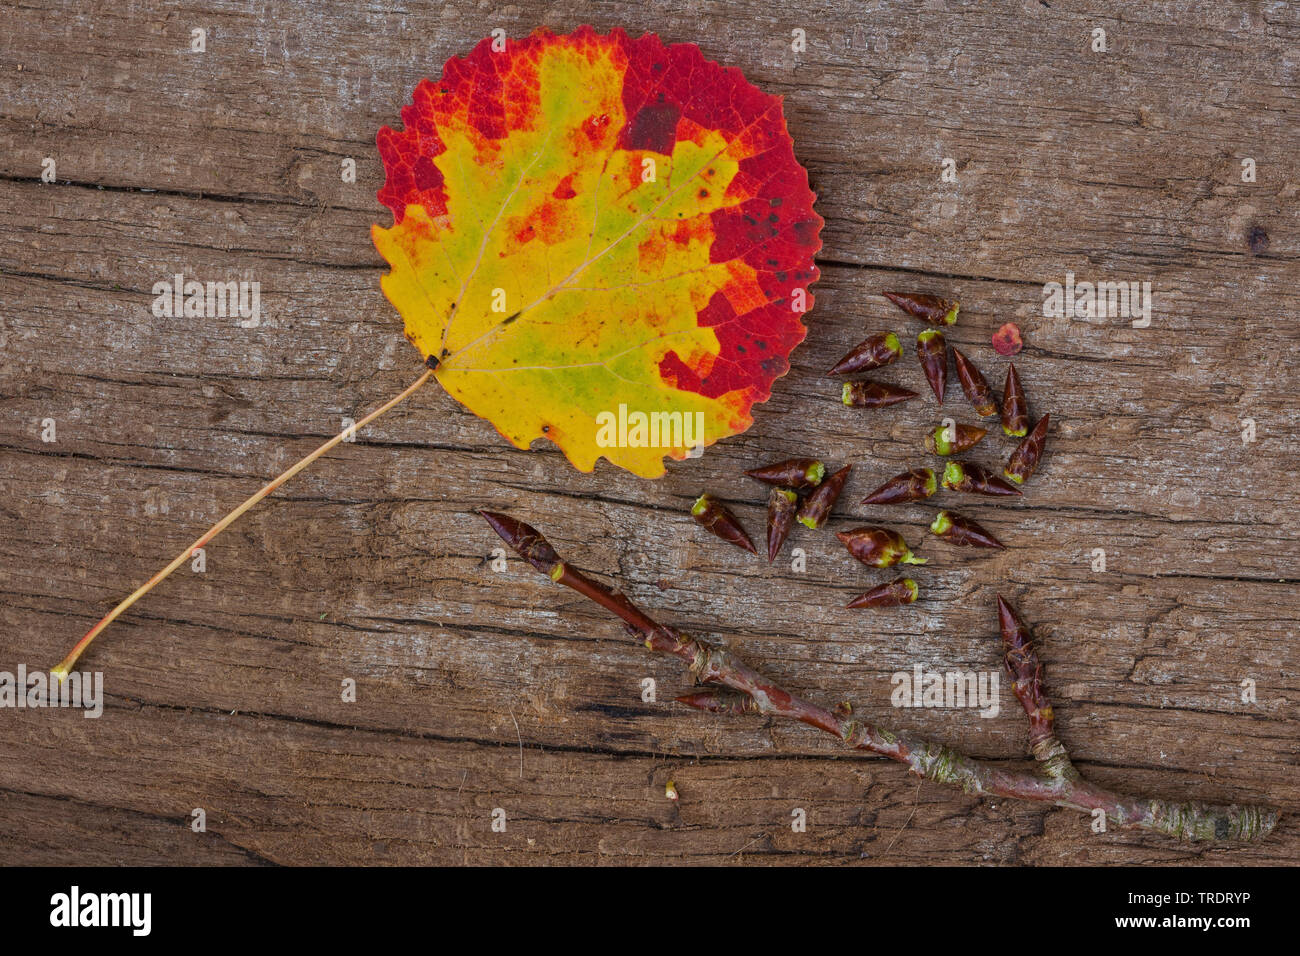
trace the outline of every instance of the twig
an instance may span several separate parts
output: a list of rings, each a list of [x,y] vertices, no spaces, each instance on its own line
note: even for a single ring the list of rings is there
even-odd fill
[[[694,708],[722,714],[759,714],[796,720],[839,738],[848,747],[882,755],[901,763],[922,778],[959,787],[968,794],[999,796],[1052,804],[1086,812],[1103,811],[1107,825],[1145,828],[1188,840],[1258,841],[1276,826],[1279,813],[1266,807],[1173,802],[1122,796],[1084,779],[1074,768],[1065,749],[1055,735],[1052,710],[1042,686],[1042,667],[1030,634],[1008,603],[998,598],[1006,668],[1013,678],[1013,689],[1029,718],[1031,751],[1038,762],[1037,771],[1008,770],[905,731],[887,729],[805,701],[759,674],[726,648],[690,636],[650,618],[621,593],[612,590],[571,568],[536,529],[504,514],[482,510],[481,514],[502,539],[540,572],[596,602],[622,619],[628,631],[642,640],[646,648],[671,655],[685,662],[698,682],[712,686],[677,699]]]

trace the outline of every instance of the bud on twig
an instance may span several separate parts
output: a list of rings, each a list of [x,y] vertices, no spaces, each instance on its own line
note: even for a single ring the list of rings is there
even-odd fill
[[[759,709],[753,697],[748,694],[723,688],[708,688],[695,691],[676,697],[675,701],[695,709],[712,713],[736,716],[757,713]]]

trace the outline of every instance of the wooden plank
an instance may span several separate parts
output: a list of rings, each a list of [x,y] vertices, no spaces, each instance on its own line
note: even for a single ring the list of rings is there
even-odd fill
[[[86,662],[105,672],[105,716],[6,710],[0,728],[0,862],[262,862],[1295,863],[1298,537],[1290,531],[1298,292],[1293,50],[1300,30],[1294,11],[1259,5],[1012,5],[956,14],[936,4],[810,4],[793,23],[757,4],[686,3],[655,11],[615,5],[594,21],[696,42],[786,98],[792,130],[819,192],[827,243],[810,335],[752,429],[652,483],[603,467],[577,475],[549,445],[522,454],[443,394],[426,390],[304,475],[209,548],[205,573],[179,572],[106,634]],[[457,4],[357,16],[341,3],[294,7],[270,20],[233,3],[212,8],[207,54],[185,53],[191,23],[156,3],[92,15],[56,5],[9,8],[0,78],[0,625],[11,638],[5,665],[50,666],[88,625],[260,482],[413,380],[420,368],[377,284],[383,265],[368,240],[381,173],[371,143],[420,75],[473,41],[480,15]],[[1029,346],[1017,361],[1034,408],[1058,421],[1050,455],[1023,501],[964,508],[1014,546],[990,559],[926,543],[925,601],[894,615],[852,615],[842,603],[878,579],[848,559],[828,532],[800,536],[808,571],[757,562],[701,536],[683,513],[702,488],[729,498],[751,530],[762,527],[762,492],[738,474],[755,463],[809,451],[856,467],[835,531],[874,514],[852,504],[881,479],[917,462],[919,433],[941,413],[917,402],[873,416],[844,409],[823,370],[867,331],[909,328],[878,291],[911,284],[961,296],[964,318],[948,337],[1002,379],[988,336],[1005,319],[1021,322]],[[890,675],[913,668],[995,670],[998,660],[993,594],[1013,596],[1039,632],[1065,739],[1085,772],[1118,787],[1173,798],[1267,802],[1292,814],[1261,847],[1200,849],[1141,834],[1091,834],[1078,814],[951,794],[880,761],[846,757],[805,729],[688,714],[668,701],[688,683],[674,663],[647,657],[604,615],[515,562],[492,570],[493,537],[469,509],[506,508],[542,526],[566,554],[668,620],[728,641],[793,689],[994,759],[1019,760],[1025,728],[1004,685],[999,716],[889,707]],[[1157,296],[1151,328],[1042,316],[1042,287],[1065,275],[1151,281]],[[151,286],[175,273],[261,282],[263,323],[154,318]],[[524,3],[500,21],[510,31],[577,20]],[[889,521],[919,542],[931,508],[891,511]],[[1087,50],[1092,27],[1107,28],[1112,53]],[[921,379],[909,357],[891,376],[916,388]],[[44,156],[57,158],[59,184],[37,181]],[[358,183],[338,181],[341,157],[358,159]],[[808,53],[788,52],[792,27],[809,31]],[[938,182],[942,157],[957,158],[958,183]],[[1257,159],[1258,182],[1239,181],[1243,155]],[[207,808],[208,833],[190,831],[192,808]],[[809,832],[791,833],[793,808],[808,810]],[[1257,703],[1240,701],[1243,679],[1258,683]],[[645,677],[657,680],[658,702],[640,699]],[[490,830],[495,807],[511,821],[504,835]],[[360,687],[355,704],[339,699],[347,678]]]

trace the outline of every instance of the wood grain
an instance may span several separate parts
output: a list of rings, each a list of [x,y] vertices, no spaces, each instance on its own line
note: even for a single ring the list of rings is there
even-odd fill
[[[429,388],[304,474],[211,546],[204,575],[182,570],[105,633],[83,663],[105,673],[106,712],[0,710],[0,863],[1295,863],[1300,859],[1298,539],[1294,529],[1299,311],[1300,14],[1276,3],[806,3],[785,12],[759,2],[357,6],[341,3],[211,4],[205,13],[153,0],[114,11],[36,0],[0,12],[0,669],[51,667],[91,623],[262,481],[415,379],[421,369],[379,287],[376,128],[394,121],[413,84],[491,29],[620,25],[694,43],[786,99],[787,118],[828,224],[809,336],[752,429],[649,483],[604,466],[579,475],[546,443],[521,453],[442,393]],[[669,701],[687,683],[673,662],[649,658],[608,618],[514,560],[492,571],[493,534],[468,511],[503,509],[541,526],[566,555],[669,621],[730,642],[792,689],[996,759],[1022,760],[1026,729],[1004,684],[1000,716],[889,707],[890,675],[902,669],[991,670],[998,661],[993,593],[1008,594],[1039,633],[1062,736],[1084,771],[1109,785],[1171,798],[1270,803],[1287,815],[1260,846],[1192,848],[1149,834],[1090,833],[1085,817],[1049,808],[972,800],[873,759],[846,757],[805,729],[690,713]],[[921,542],[932,508],[873,511],[852,504],[882,479],[920,461],[921,430],[964,406],[954,386],[943,412],[925,399],[873,414],[844,409],[823,370],[869,331],[917,331],[878,292],[911,287],[961,298],[963,319],[948,337],[1002,381],[988,337],[1005,320],[1020,322],[1028,345],[1017,362],[1034,411],[1057,422],[1046,462],[1020,502],[962,507],[1012,547],[983,557],[926,541],[921,603],[893,614],[851,614],[842,603],[880,578],[853,563],[829,533],[876,516]],[[769,566],[704,536],[684,515],[701,489],[730,500],[751,530],[761,529],[765,492],[739,472],[778,457],[812,453],[856,470],[830,529],[796,536],[809,567]],[[151,285],[174,274],[261,282],[263,323],[153,317]],[[1078,277],[1152,282],[1152,324],[1042,317],[1043,284]],[[924,388],[910,348],[889,379]],[[207,53],[188,52],[192,28],[208,30]],[[973,455],[988,465],[1010,447],[995,444]],[[44,158],[56,159],[57,183],[39,181]],[[807,811],[808,832],[791,832],[792,809]],[[807,31],[807,52],[790,52],[793,28]],[[943,158],[956,160],[957,182],[939,181]],[[1108,53],[1090,51],[1096,27],[1107,30]],[[1256,160],[1257,182],[1241,182],[1242,158]],[[357,160],[357,183],[339,177],[345,157]],[[206,810],[207,832],[190,830],[193,808]],[[645,677],[656,679],[658,703],[640,698]],[[42,442],[42,420],[55,419],[58,442]]]

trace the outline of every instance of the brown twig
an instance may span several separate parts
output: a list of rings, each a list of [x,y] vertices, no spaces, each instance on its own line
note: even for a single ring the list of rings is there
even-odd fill
[[[1049,803],[1085,812],[1103,811],[1107,825],[1145,828],[1188,840],[1256,841],[1268,834],[1278,821],[1277,811],[1259,806],[1211,805],[1195,802],[1172,803],[1156,799],[1125,797],[1084,779],[1073,766],[1063,745],[1055,736],[1053,712],[1042,685],[1042,666],[1028,630],[1008,603],[999,596],[998,605],[1007,669],[1030,724],[1030,748],[1038,763],[1037,771],[1006,769],[905,731],[896,731],[853,718],[845,707],[834,712],[802,699],[759,674],[726,648],[695,638],[650,618],[626,597],[571,568],[536,529],[503,513],[479,512],[499,536],[538,571],[598,603],[622,619],[628,631],[641,639],[647,648],[674,656],[686,663],[698,682],[712,686],[676,699],[699,710],[731,715],[760,714],[799,721],[839,738],[847,746],[887,757],[904,764],[919,777],[962,788],[967,793]]]

